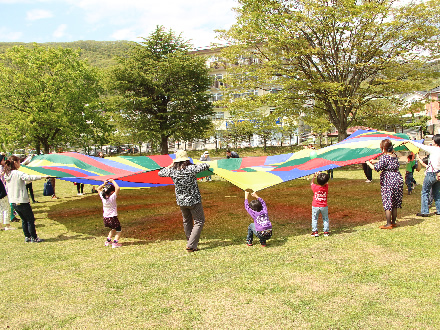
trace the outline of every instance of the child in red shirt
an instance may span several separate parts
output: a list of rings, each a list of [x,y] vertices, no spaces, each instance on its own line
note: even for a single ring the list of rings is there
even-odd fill
[[[311,188],[314,193],[312,205],[312,232],[310,236],[319,237],[318,230],[318,218],[320,213],[322,214],[323,224],[324,236],[329,236],[329,228],[328,207],[327,203],[328,191],[328,186],[329,176],[327,173],[319,172],[317,176],[315,173],[311,182]],[[314,183],[315,176],[317,179],[317,184]]]

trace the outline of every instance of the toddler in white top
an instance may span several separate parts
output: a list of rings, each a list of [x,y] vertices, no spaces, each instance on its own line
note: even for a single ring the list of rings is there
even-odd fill
[[[119,244],[119,239],[121,235],[121,226],[118,218],[117,205],[116,201],[120,188],[116,182],[112,178],[104,182],[97,190],[102,201],[103,205],[103,216],[104,226],[111,229],[105,242],[105,246],[112,246],[112,248],[117,248],[123,245]],[[114,241],[111,240],[114,235]]]

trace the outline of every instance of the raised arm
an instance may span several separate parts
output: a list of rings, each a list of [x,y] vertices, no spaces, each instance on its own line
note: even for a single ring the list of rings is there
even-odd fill
[[[112,179],[107,180],[114,185],[115,189],[115,193],[117,196],[120,190],[120,188],[118,184]]]

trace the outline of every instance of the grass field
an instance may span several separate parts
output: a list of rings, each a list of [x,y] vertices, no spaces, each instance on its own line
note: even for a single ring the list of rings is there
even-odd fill
[[[243,208],[244,192],[224,181],[199,182],[206,218],[198,253],[186,253],[180,210],[176,207],[173,187],[149,189],[122,190],[118,200],[119,215],[123,228],[122,247],[116,250],[103,246],[108,231],[103,227],[101,202],[95,193],[79,197],[73,184],[57,180],[56,189],[60,199],[54,200],[42,196],[43,181],[33,182],[39,204],[33,204],[39,236],[46,240],[42,243],[25,243],[22,230],[0,231],[1,279],[1,327],[12,329],[257,329],[440,329],[440,281],[439,216],[420,218],[413,215],[420,210],[420,185],[412,195],[404,195],[404,205],[398,214],[399,227],[392,230],[379,230],[379,226],[385,223],[377,172],[373,174],[373,183],[367,185],[361,169],[352,167],[335,171],[335,178],[330,181],[329,204],[331,237],[310,238],[312,192],[308,180],[300,179],[272,187],[258,193],[266,200],[275,235],[266,248],[256,245],[249,247],[243,243],[251,219]],[[422,174],[416,173],[416,181],[423,182]]]

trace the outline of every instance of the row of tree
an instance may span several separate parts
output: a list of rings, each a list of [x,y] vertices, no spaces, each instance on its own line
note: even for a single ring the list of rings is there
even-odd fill
[[[407,92],[432,88],[438,81],[440,0],[409,2],[389,0],[239,0],[236,23],[228,30],[219,31],[219,36],[228,41],[230,46],[223,48],[222,55],[229,74],[224,79],[224,98],[217,104],[228,108],[234,117],[229,127],[249,139],[252,132],[257,132],[264,140],[269,139],[277,120],[289,121],[291,130],[300,117],[317,132],[326,132],[332,124],[338,129],[339,139],[345,138],[348,127],[355,125],[376,126],[372,123],[391,123],[400,117],[401,99],[395,96]],[[92,66],[81,58],[85,50],[33,44],[10,47],[0,57],[0,123],[3,133],[0,137],[4,147],[29,144],[45,151],[60,145],[87,146],[92,143],[102,145],[128,135],[133,140],[123,142],[154,141],[163,154],[168,152],[168,140],[190,140],[206,137],[206,132],[213,128],[211,120],[212,108],[208,91],[212,83],[204,58],[191,53],[191,45],[173,32],[159,26],[149,37],[138,43],[122,43],[126,49],[100,69]],[[278,92],[255,95],[246,91],[258,89],[269,90],[275,86]],[[275,110],[269,114],[259,110],[268,106]],[[96,51],[92,43],[85,46],[88,52]],[[247,96],[235,98],[240,93]]]
[[[3,133],[0,138],[5,148],[18,145],[33,145],[38,154],[42,149],[47,153],[52,148],[62,145],[81,146],[86,149],[90,144],[106,144],[116,135],[128,135],[137,141],[159,141],[161,154],[168,153],[168,139],[172,137],[179,140],[203,137],[203,127],[209,128],[212,108],[207,91],[212,83],[203,58],[189,54],[190,44],[172,32],[159,27],[140,43],[132,43],[124,55],[116,58],[116,64],[104,70],[99,70],[80,58],[80,50],[59,47],[55,48],[35,44],[31,47],[15,46],[6,50],[0,57],[0,92],[1,116],[0,123]]]

